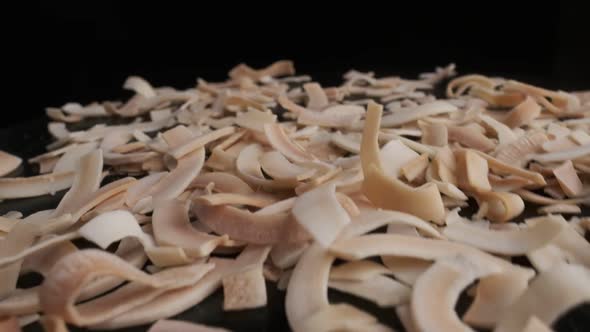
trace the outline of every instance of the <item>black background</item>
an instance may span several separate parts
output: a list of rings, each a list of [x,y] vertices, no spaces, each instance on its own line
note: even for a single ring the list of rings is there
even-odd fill
[[[41,116],[44,107],[61,105],[69,101],[90,102],[96,100],[125,98],[130,95],[120,90],[124,79],[131,74],[141,75],[156,85],[168,85],[183,88],[193,85],[197,77],[222,81],[230,68],[241,61],[259,67],[281,58],[294,59],[299,73],[310,73],[324,84],[336,84],[347,69],[374,70],[379,74],[399,74],[411,77],[440,65],[455,61],[461,74],[477,72],[515,77],[553,88],[570,89],[590,89],[590,31],[586,9],[581,3],[561,2],[550,3],[494,2],[433,3],[414,1],[409,3],[356,1],[334,3],[285,1],[256,4],[249,2],[189,2],[191,6],[169,1],[151,2],[105,1],[39,1],[15,15],[3,30],[5,61],[4,82],[10,86],[4,89],[5,108],[2,128],[35,116]]]

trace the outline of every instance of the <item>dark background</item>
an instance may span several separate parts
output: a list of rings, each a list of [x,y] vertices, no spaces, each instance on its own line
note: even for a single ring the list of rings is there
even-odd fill
[[[374,70],[379,74],[399,74],[411,77],[440,65],[455,61],[461,74],[475,72],[503,75],[524,79],[553,88],[570,89],[590,89],[590,31],[586,9],[579,3],[563,2],[548,3],[496,2],[433,3],[416,1],[401,5],[397,2],[306,3],[289,1],[258,4],[230,1],[223,3],[195,1],[189,6],[167,1],[134,3],[126,1],[42,1],[28,8],[4,29],[4,53],[10,59],[4,61],[8,73],[3,80],[11,85],[3,91],[10,104],[0,127],[6,127],[42,113],[45,106],[58,106],[69,101],[87,102],[129,97],[120,87],[129,74],[141,75],[156,85],[170,85],[181,88],[192,86],[198,76],[210,80],[223,80],[230,68],[241,61],[259,67],[281,58],[294,59],[299,73],[309,73],[325,84],[336,84],[347,69]]]

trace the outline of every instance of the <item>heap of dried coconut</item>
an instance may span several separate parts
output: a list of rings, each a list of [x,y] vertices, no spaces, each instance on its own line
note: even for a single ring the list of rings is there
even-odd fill
[[[158,321],[150,331],[223,331],[214,328],[166,319],[198,304],[221,286],[224,294],[223,310],[243,310],[267,305],[265,279],[275,280],[286,293],[286,315],[293,331],[392,331],[372,315],[349,304],[329,304],[327,292],[330,287],[370,300],[382,307],[393,307],[408,331],[470,331],[474,328],[488,328],[498,332],[549,331],[552,323],[567,310],[590,299],[590,243],[583,237],[590,227],[590,218],[574,216],[567,220],[561,214],[579,215],[590,200],[590,94],[553,91],[511,80],[475,75],[454,78],[447,87],[445,100],[433,96],[434,86],[455,75],[454,64],[414,80],[350,71],[341,86],[323,87],[306,76],[297,76],[291,61],[279,61],[259,71],[242,64],[231,70],[227,81],[216,84],[200,80],[194,88],[182,91],[166,87],[156,88],[139,77],[130,77],[123,86],[135,93],[126,103],[67,104],[59,108],[48,108],[49,130],[55,139],[48,152],[27,160],[39,166],[39,176],[0,179],[0,200],[33,197],[69,189],[57,207],[25,216],[15,210],[0,218],[0,331],[12,331],[40,319],[47,331],[67,331],[66,323],[90,328],[113,329]],[[20,158],[0,151],[0,176],[8,175],[22,163]],[[472,283],[472,303],[462,318],[454,310],[459,294]],[[44,276],[42,285],[18,290],[18,277],[32,270]],[[68,125],[94,116],[105,121],[86,130],[72,131]],[[471,197],[478,207],[477,213],[468,218],[458,214]],[[542,216],[517,219],[530,204]],[[526,256],[532,267],[511,263],[514,256]],[[108,125],[110,118],[129,118],[127,125]],[[115,173],[119,179],[105,184],[104,177]],[[90,242],[94,248],[79,247],[80,239]],[[346,262],[332,266],[337,258]]]

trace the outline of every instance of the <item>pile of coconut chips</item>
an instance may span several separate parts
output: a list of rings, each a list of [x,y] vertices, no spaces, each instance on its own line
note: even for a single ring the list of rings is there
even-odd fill
[[[200,80],[194,88],[181,91],[167,87],[155,88],[140,77],[129,77],[123,87],[135,93],[128,101],[96,103],[84,106],[73,102],[48,110],[50,132],[55,139],[46,152],[27,161],[38,165],[40,175],[24,178],[0,177],[0,200],[46,195],[68,189],[57,207],[24,217],[18,210],[0,217],[0,331],[19,331],[21,326],[40,320],[47,331],[67,331],[67,324],[95,329],[112,329],[154,323],[150,331],[222,331],[226,330],[167,319],[197,305],[219,288],[223,288],[223,310],[243,310],[267,305],[265,280],[272,280],[286,292],[286,315],[293,331],[393,331],[370,314],[349,304],[329,304],[328,287],[358,296],[395,311],[407,331],[471,331],[482,328],[500,332],[545,331],[565,312],[590,299],[590,244],[584,237],[590,228],[590,218],[580,216],[590,201],[590,94],[553,91],[507,79],[474,75],[456,77],[447,84],[446,99],[437,99],[432,93],[435,86],[455,76],[454,64],[411,80],[352,71],[345,74],[342,86],[324,87],[307,76],[296,76],[292,61],[279,61],[261,70],[241,64],[229,71],[229,80],[217,84]],[[22,164],[19,157],[0,151],[0,176],[7,175]],[[41,285],[24,289],[16,288],[19,276],[35,271],[45,277]],[[68,125],[91,118],[109,123],[114,117],[125,125],[100,124],[77,132]],[[454,307],[464,289],[473,301],[461,318]],[[459,213],[472,199],[478,210],[468,218]],[[537,211],[538,217],[516,220],[526,207]],[[511,258],[525,256],[531,265],[512,264]],[[117,175],[117,180],[105,184],[106,175]]]

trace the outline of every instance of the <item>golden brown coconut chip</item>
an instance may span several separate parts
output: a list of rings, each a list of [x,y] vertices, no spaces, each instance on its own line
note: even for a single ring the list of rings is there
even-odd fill
[[[392,210],[396,210],[412,214],[424,219],[436,222],[441,222],[444,217],[445,211],[440,194],[435,184],[426,184],[417,188],[413,188],[405,184],[395,177],[389,177],[384,174],[383,167],[379,155],[379,151],[377,139],[379,126],[382,112],[382,107],[374,103],[370,103],[368,107],[365,126],[363,133],[361,149],[361,158],[364,177],[363,186],[363,192],[371,202],[378,207]]]
[[[456,171],[458,182],[460,188],[478,192],[486,192],[491,190],[492,188],[489,182],[488,177],[489,169],[487,160],[472,150],[460,150],[455,153],[457,169]]]
[[[467,244],[471,246],[491,253],[512,256],[523,255],[543,246],[548,243],[557,236],[563,230],[563,224],[554,220],[550,219],[546,221],[520,230],[498,231],[489,230],[460,221],[448,223],[443,232],[444,235],[449,239],[456,242]]]
[[[508,272],[504,273],[492,274],[481,278],[477,286],[474,300],[463,317],[464,321],[471,325],[482,328],[493,328],[499,320],[503,311],[524,293],[532,276],[524,273],[518,273]]]
[[[582,266],[566,264],[558,264],[550,269],[540,273],[538,277],[533,280],[526,291],[504,311],[499,322],[494,331],[497,332],[521,332],[531,316],[535,316],[542,320],[543,323],[550,325],[559,317],[572,308],[584,302],[590,301],[590,275],[587,269]]]
[[[313,82],[303,84],[303,88],[308,96],[308,101],[306,107],[313,110],[321,110],[325,108],[329,103],[328,98],[320,84]]]
[[[228,330],[221,328],[207,326],[205,325],[188,322],[177,320],[172,320],[162,319],[164,320],[159,320],[149,328],[148,332],[169,332],[173,331],[178,332],[230,332]]]
[[[486,192],[475,194],[481,204],[487,204],[487,210],[485,215],[490,221],[497,222],[506,222],[521,214],[524,210],[524,201],[519,195],[507,192]]]
[[[173,200],[157,202],[152,217],[152,224],[156,243],[161,246],[170,246],[182,248],[190,257],[204,257],[210,254],[218,245],[223,245],[230,240],[225,236],[218,237],[201,232],[191,226],[188,214],[188,206],[178,201]]]
[[[150,276],[130,265],[116,256],[97,250],[89,249],[70,254],[58,262],[47,276],[40,290],[40,301],[42,309],[46,314],[60,316],[67,322],[81,326],[96,324],[116,316],[138,305],[148,302],[166,290],[178,288],[195,283],[215,265],[199,263],[183,267],[166,270]],[[81,290],[91,279],[102,275],[111,275],[124,278],[132,282],[105,296],[74,307],[75,300]],[[64,275],[63,270],[71,272]]]
[[[476,279],[487,274],[497,272],[492,268],[473,264],[469,259],[460,256],[449,259],[439,260],[420,276],[414,285],[410,304],[413,319],[418,331],[474,331],[464,324],[457,315],[454,308],[462,290]]]
[[[574,168],[571,159],[563,163],[558,167],[553,169],[553,174],[557,180],[561,188],[565,194],[569,197],[575,197],[581,194],[584,189],[583,185]]]

